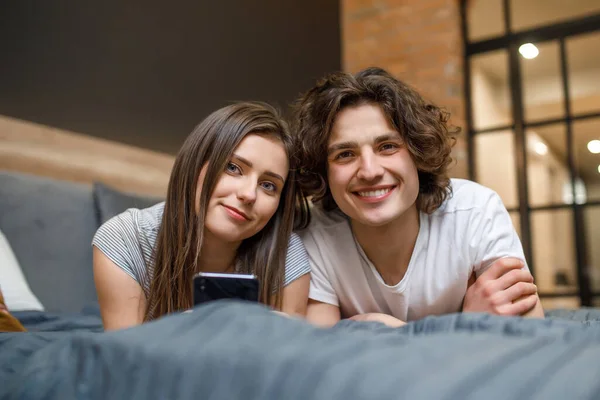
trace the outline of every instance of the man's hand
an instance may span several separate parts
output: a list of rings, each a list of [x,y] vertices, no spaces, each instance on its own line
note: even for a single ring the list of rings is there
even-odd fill
[[[406,323],[392,316],[386,314],[378,313],[367,313],[363,314],[359,314],[349,318],[350,320],[359,321],[373,321],[382,323],[390,327],[399,327],[405,325]]]
[[[467,290],[463,306],[463,312],[485,312],[498,315],[513,316],[526,314],[538,304],[537,288],[533,281],[533,277],[527,270],[521,269],[525,266],[521,260],[514,258],[504,258],[497,261],[472,284]]]

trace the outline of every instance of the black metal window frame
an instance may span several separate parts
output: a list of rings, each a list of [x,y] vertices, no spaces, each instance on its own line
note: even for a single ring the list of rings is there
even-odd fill
[[[561,204],[541,206],[530,206],[528,202],[528,178],[527,174],[526,129],[532,127],[539,127],[563,122],[566,127],[566,151],[571,183],[572,198],[575,199],[575,175],[576,167],[572,149],[572,123],[576,121],[600,117],[600,112],[573,116],[570,109],[569,86],[569,79],[565,41],[569,37],[592,32],[600,32],[600,13],[554,24],[516,32],[512,32],[511,23],[510,0],[503,0],[504,24],[504,34],[490,39],[470,42],[468,32],[467,0],[461,0],[460,5],[463,45],[465,114],[467,126],[468,170],[470,179],[477,180],[476,174],[474,137],[481,134],[510,129],[514,132],[518,199],[518,208],[508,208],[509,212],[519,211],[522,242],[526,258],[535,277],[535,262],[533,255],[531,236],[531,211],[566,209],[572,210],[575,241],[577,284],[578,292],[540,293],[540,298],[578,297],[582,306],[591,306],[594,297],[600,298],[600,292],[593,293],[586,267],[588,265],[584,232],[584,211],[586,207],[600,205],[600,201],[589,201],[584,204],[579,204],[575,201],[570,204]],[[524,111],[521,67],[519,61],[518,47],[524,43],[536,43],[550,41],[559,41],[560,70],[564,95],[564,117],[547,119],[528,123],[524,121]],[[473,56],[498,50],[506,50],[508,54],[508,69],[511,98],[512,124],[476,130],[473,123],[471,91],[471,71],[470,60]]]

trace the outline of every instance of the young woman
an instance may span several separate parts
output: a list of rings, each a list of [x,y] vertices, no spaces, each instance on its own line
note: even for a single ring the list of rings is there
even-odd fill
[[[273,107],[262,103],[238,103],[215,111],[199,124],[185,141],[176,158],[170,178],[166,201],[142,210],[130,209],[103,224],[93,239],[94,273],[104,327],[108,330],[126,328],[174,312],[186,310],[193,306],[192,285],[193,276],[200,271],[227,273],[254,273],[261,282],[261,302],[290,315],[305,315],[310,279],[310,267],[304,247],[298,236],[292,233],[293,226],[306,222],[306,208],[296,185],[292,140],[286,124]]]

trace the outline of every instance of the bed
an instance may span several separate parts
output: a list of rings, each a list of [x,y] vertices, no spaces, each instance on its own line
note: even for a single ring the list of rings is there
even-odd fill
[[[435,399],[591,399],[600,397],[600,313],[596,310],[579,310],[543,320],[499,317],[482,314],[455,314],[428,318],[394,329],[375,323],[343,321],[330,329],[315,328],[304,321],[280,316],[259,305],[233,301],[220,301],[198,307],[191,313],[175,314],[141,326],[116,332],[102,332],[93,311],[75,316],[49,317],[31,315],[23,320],[33,332],[0,334],[0,399],[105,399],[381,399],[404,398]]]

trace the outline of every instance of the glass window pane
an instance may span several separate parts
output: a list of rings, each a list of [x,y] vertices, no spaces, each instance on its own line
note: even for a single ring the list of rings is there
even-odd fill
[[[565,115],[564,97],[560,66],[560,53],[558,41],[541,43],[531,43],[523,44],[520,48],[524,49],[519,57],[522,71],[522,83],[524,99],[524,112],[526,121],[530,122],[553,118],[562,117]],[[535,46],[539,54],[533,58],[525,58],[533,56],[524,48],[527,46]]]
[[[576,309],[580,308],[580,299],[577,297],[568,297],[546,298],[540,298],[544,310],[559,309]]]
[[[479,134],[474,137],[474,142],[476,178],[479,183],[496,191],[502,199],[506,208],[514,208],[518,205],[518,201],[514,149],[514,135],[511,130]]]
[[[511,30],[516,31],[552,24],[600,12],[600,2],[596,0],[511,0],[510,4],[511,24]]]
[[[600,246],[597,244],[600,243],[600,206],[595,206],[593,207],[586,207],[584,214],[585,221],[586,245],[586,250],[588,265],[588,274],[591,288],[593,292],[600,292]]]
[[[566,126],[562,123],[526,129],[527,143],[527,165],[529,192],[529,204],[533,206],[539,206],[555,204],[572,204],[572,189],[566,149]]]
[[[508,56],[506,50],[501,50],[474,56],[470,59],[471,65],[471,91],[473,123],[475,130],[484,129],[512,124],[511,99],[508,75]]]
[[[505,32],[504,25],[503,0],[470,0],[466,2],[467,11],[468,35],[468,39],[472,42],[490,38],[496,36],[502,36]]]
[[[596,33],[572,37],[567,39],[566,43],[567,61],[567,66],[569,77],[569,91],[571,107],[571,113],[575,115],[596,112],[600,112],[600,33]]]
[[[522,240],[521,234],[520,223],[520,213],[518,212],[512,211],[514,212],[509,212],[513,225],[520,239]]]
[[[571,209],[535,211],[531,213],[532,234],[533,256],[535,279],[539,292],[544,293],[562,293],[576,291],[578,287],[576,269],[576,260],[574,248],[573,218]]]
[[[576,170],[576,190],[577,202],[581,204],[589,201],[600,200],[600,153],[593,152],[600,152],[600,118],[594,118],[574,122],[572,126],[573,136],[573,146]]]

